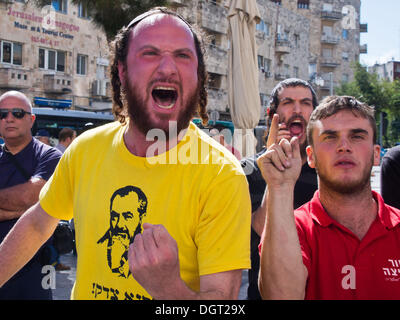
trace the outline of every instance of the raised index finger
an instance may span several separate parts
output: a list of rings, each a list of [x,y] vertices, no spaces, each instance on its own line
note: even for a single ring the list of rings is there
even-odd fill
[[[277,142],[277,138],[279,130],[279,116],[276,112],[273,116],[271,123],[267,140],[267,148],[268,148],[273,144]]]

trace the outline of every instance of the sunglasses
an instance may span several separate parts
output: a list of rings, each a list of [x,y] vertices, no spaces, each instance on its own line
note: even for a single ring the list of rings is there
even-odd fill
[[[25,115],[26,114],[31,114],[30,112],[26,111],[21,108],[14,108],[12,109],[0,109],[0,120],[5,119],[8,115],[9,111],[15,118],[19,119],[22,119]]]

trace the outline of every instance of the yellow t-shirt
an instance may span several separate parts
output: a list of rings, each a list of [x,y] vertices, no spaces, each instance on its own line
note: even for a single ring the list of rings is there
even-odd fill
[[[84,133],[74,141],[64,154],[55,171],[40,193],[40,204],[49,215],[66,220],[74,218],[78,254],[76,280],[71,296],[74,299],[148,299],[152,298],[135,280],[129,270],[127,258],[128,247],[137,232],[142,232],[141,225],[145,222],[164,225],[178,245],[181,277],[192,290],[199,291],[199,276],[231,270],[250,268],[250,226],[251,212],[248,185],[240,164],[231,153],[191,123],[185,137],[174,148],[158,156],[138,157],[130,153],[124,143],[123,134],[127,127],[115,122]]]

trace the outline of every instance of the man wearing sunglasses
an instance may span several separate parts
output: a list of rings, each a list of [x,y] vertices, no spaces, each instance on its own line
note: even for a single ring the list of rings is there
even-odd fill
[[[0,243],[3,240],[22,214],[31,206],[38,201],[39,192],[45,183],[51,176],[61,156],[58,150],[44,144],[32,137],[31,130],[35,120],[30,101],[25,95],[17,91],[9,91],[0,96],[0,134],[4,141],[0,148]],[[41,284],[43,276],[41,272],[43,261],[43,250],[39,250],[29,263],[5,284],[0,290],[0,299],[51,299],[51,290],[42,288]]]

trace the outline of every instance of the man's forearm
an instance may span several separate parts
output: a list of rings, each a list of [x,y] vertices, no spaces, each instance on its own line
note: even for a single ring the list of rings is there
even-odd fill
[[[0,245],[0,287],[2,286],[31,259],[44,242],[51,236],[57,226],[58,220],[50,216],[41,208],[39,203],[28,210],[18,221]]]
[[[25,183],[14,186],[8,188],[0,189],[0,209],[9,211],[13,211],[24,212],[38,201],[38,197],[41,189],[44,185],[46,181],[42,179],[38,178],[33,178]]]
[[[0,222],[14,219],[19,218],[24,212],[24,210],[14,211],[7,210],[1,209],[0,210]]]
[[[307,276],[307,271],[302,261],[302,257],[301,250],[293,213],[293,190],[284,188],[277,190],[268,190],[267,213],[262,249],[261,247],[259,284],[262,297],[266,299],[303,299],[304,295]]]
[[[266,216],[266,200],[267,192],[265,191],[263,200],[260,206],[255,210],[252,213],[251,225],[253,230],[261,237],[264,228]]]
[[[241,282],[242,274],[242,270],[233,270],[214,274],[206,275],[200,277],[200,292],[194,291],[187,286],[185,282],[181,279],[174,285],[167,288],[167,290],[162,290],[162,288],[152,295],[155,300],[234,300],[238,298]]]

